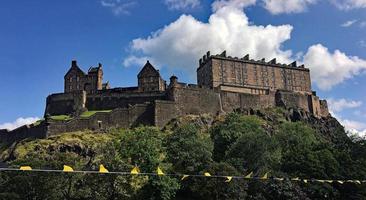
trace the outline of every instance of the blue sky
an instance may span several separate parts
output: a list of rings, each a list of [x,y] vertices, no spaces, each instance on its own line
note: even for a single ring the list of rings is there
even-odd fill
[[[313,88],[321,98],[327,98],[334,114],[347,128],[366,133],[366,87],[363,82],[366,77],[366,0],[219,0],[215,1],[193,0],[158,0],[154,1],[132,0],[73,0],[57,1],[37,0],[31,1],[21,0],[4,0],[0,9],[0,55],[1,79],[0,128],[11,128],[43,117],[46,95],[63,91],[63,77],[70,66],[71,60],[76,59],[84,71],[101,61],[104,71],[104,79],[110,81],[112,87],[137,85],[136,75],[147,58],[158,67],[166,80],[173,74],[177,75],[181,81],[195,83],[195,69],[199,58],[209,49],[214,54],[226,49],[232,56],[239,56],[248,53],[257,59],[265,57],[269,60],[276,56],[284,64],[295,59],[307,65],[312,71]]]

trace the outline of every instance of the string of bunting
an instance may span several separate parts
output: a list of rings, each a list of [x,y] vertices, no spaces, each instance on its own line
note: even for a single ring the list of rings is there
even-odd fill
[[[335,182],[340,184],[349,183],[362,184],[366,184],[366,180],[334,180],[312,179],[308,179],[292,178],[288,179],[275,177],[269,177],[267,173],[260,177],[255,177],[253,172],[251,172],[245,176],[232,176],[212,175],[208,172],[204,172],[203,174],[197,174],[193,175],[185,174],[168,174],[164,173],[160,167],[157,168],[155,173],[150,173],[140,172],[139,168],[136,166],[129,172],[115,172],[109,171],[102,163],[99,167],[99,171],[78,171],[67,165],[63,165],[63,170],[43,169],[33,169],[29,166],[22,166],[19,168],[0,168],[0,171],[22,171],[45,172],[68,173],[80,173],[89,174],[93,173],[96,174],[100,173],[107,174],[130,175],[138,175],[161,176],[169,176],[180,177],[181,181],[183,181],[191,177],[216,178],[222,178],[226,180],[224,182],[230,183],[234,179],[238,179],[269,180],[273,180],[282,181],[286,180],[295,181],[301,181],[305,183],[313,182],[326,183],[335,183]]]

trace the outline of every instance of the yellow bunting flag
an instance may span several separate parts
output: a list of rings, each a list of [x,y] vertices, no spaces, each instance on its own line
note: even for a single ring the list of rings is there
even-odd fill
[[[333,180],[324,180],[328,183],[333,183]]]
[[[344,181],[342,181],[338,180],[337,182],[341,184],[344,184]]]
[[[139,170],[137,166],[136,166],[131,170],[131,174],[135,174],[133,175],[139,174]]]
[[[325,180],[316,180],[316,181],[321,183],[325,183]]]
[[[304,183],[308,183],[308,180],[306,179],[303,180]]]
[[[252,178],[253,174],[253,172],[250,172],[249,174],[244,177],[247,178],[247,179]]]
[[[33,169],[29,166],[22,166],[21,165],[20,170],[27,171],[31,170]]]
[[[157,174],[160,175],[164,175],[164,173],[160,168],[159,166],[157,169]]]
[[[209,176],[207,177],[211,176],[211,174],[207,172],[206,173],[205,171],[204,176]]]
[[[297,181],[301,180],[297,177],[295,178],[290,179],[293,181]]]
[[[285,179],[283,178],[274,178],[275,180],[282,181]]]
[[[224,182],[231,182],[231,181],[233,177],[229,176],[225,177],[228,179]]]
[[[109,171],[101,164],[99,167],[99,172],[102,173],[108,173]]]
[[[361,181],[357,180],[353,182],[356,182],[354,183],[361,184]]]
[[[63,171],[66,172],[73,172],[74,171],[70,166],[64,165],[63,167]]]
[[[183,177],[181,179],[182,181],[189,177],[189,175],[183,175]]]
[[[266,173],[259,179],[268,179],[268,173]]]

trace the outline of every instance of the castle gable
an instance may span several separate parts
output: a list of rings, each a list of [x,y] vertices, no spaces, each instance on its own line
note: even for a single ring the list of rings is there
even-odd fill
[[[160,75],[159,71],[154,68],[150,63],[148,60],[147,62],[139,73],[137,77],[139,78],[144,77],[160,77]]]
[[[65,77],[76,76],[74,75],[79,76],[84,76],[86,75],[83,70],[82,70],[77,66],[77,62],[76,61],[72,61],[72,63],[71,67],[67,72],[65,75]]]

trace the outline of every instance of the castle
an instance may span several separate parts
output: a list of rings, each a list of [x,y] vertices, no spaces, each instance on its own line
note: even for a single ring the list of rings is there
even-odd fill
[[[311,88],[310,70],[303,65],[299,66],[294,62],[288,65],[277,63],[275,58],[267,63],[265,59],[259,60],[253,60],[247,55],[241,58],[227,56],[225,51],[218,55],[210,55],[210,51],[199,60],[199,66],[197,70],[197,84],[188,84],[179,82],[177,76],[171,76],[169,84],[165,82],[158,71],[148,60],[137,76],[139,86],[133,87],[123,87],[111,88],[108,82],[103,83],[103,71],[101,63],[96,67],[90,67],[87,74],[79,68],[76,61],[72,61],[71,67],[64,77],[64,93],[52,94],[47,97],[45,113],[45,120],[36,125],[28,125],[12,131],[0,130],[0,140],[11,141],[29,137],[45,137],[61,133],[87,129],[94,130],[110,128],[127,128],[141,124],[162,127],[174,118],[190,114],[202,114],[206,113],[215,115],[230,112],[239,109],[256,109],[280,106],[288,108],[295,107],[311,113],[318,118],[329,116],[327,101],[319,99]],[[67,119],[59,120],[56,116],[67,116]]]

